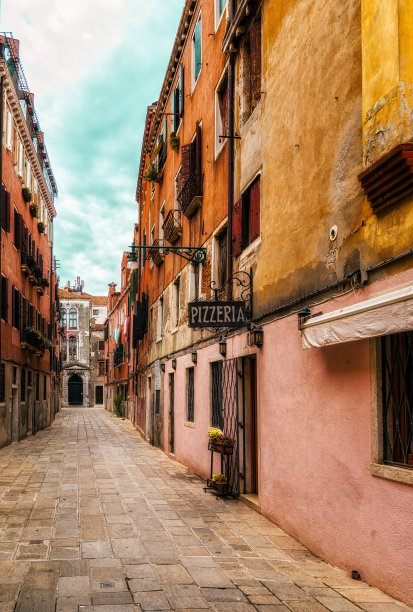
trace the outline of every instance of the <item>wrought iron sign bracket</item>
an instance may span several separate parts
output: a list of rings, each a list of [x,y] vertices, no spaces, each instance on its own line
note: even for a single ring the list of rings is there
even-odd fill
[[[133,254],[138,250],[143,251],[144,258],[148,259],[148,252],[156,250],[160,251],[164,255],[168,255],[170,252],[175,254],[190,262],[204,264],[206,260],[206,248],[202,247],[188,247],[182,246],[178,247],[174,246],[154,245],[131,245],[130,248]]]

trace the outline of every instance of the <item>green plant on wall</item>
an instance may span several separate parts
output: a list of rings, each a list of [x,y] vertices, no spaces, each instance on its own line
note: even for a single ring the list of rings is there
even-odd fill
[[[118,394],[114,396],[114,403],[118,417],[121,417],[122,415],[123,396],[122,393],[118,393]]]

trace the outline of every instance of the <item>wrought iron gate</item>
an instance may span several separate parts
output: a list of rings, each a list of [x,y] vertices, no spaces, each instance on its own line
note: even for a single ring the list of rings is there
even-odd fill
[[[233,454],[227,455],[225,460],[230,461],[229,470],[229,490],[236,496],[239,492],[239,437],[238,433],[239,429],[238,402],[238,377],[237,358],[212,363],[212,422],[213,426],[219,427],[225,434],[232,437],[236,442]]]

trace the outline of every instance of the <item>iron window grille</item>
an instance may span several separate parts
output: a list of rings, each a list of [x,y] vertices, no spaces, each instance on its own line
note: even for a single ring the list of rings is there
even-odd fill
[[[211,391],[212,401],[212,408],[211,423],[213,427],[216,427],[222,430],[224,425],[223,402],[223,365],[221,361],[211,363],[212,376],[211,381],[212,387]]]
[[[413,469],[413,331],[381,337],[382,394],[383,422],[383,457],[385,463]]]
[[[187,422],[194,422],[194,368],[192,367],[187,369]]]

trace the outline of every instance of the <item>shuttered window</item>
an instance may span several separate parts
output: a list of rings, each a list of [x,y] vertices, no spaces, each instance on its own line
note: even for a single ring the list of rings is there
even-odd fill
[[[232,243],[233,255],[237,256],[252,242],[260,236],[260,177],[259,175],[250,186],[243,194],[240,200],[233,205],[233,230]]]
[[[23,244],[23,227],[22,214],[18,213],[16,209],[14,209],[14,244],[18,250],[22,250]]]
[[[1,276],[1,317],[6,323],[8,320],[8,280],[5,276]]]
[[[181,115],[183,114],[184,110],[184,67],[182,64],[180,67],[178,83],[173,93],[171,102],[172,108],[172,122],[171,126],[173,132],[177,132],[181,123],[182,119]]]
[[[1,212],[0,210],[1,218],[1,227],[5,232],[10,232],[10,194],[2,186],[1,193]]]
[[[12,289],[12,324],[15,328],[20,330],[21,316],[20,310],[21,306],[21,296],[19,291],[14,287]]]

